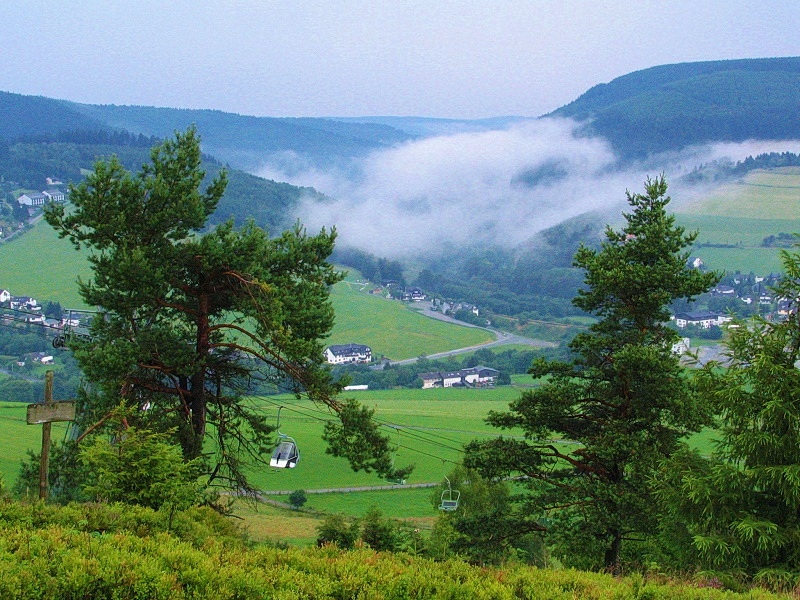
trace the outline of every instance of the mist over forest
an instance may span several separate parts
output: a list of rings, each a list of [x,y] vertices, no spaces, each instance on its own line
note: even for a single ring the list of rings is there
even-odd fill
[[[452,252],[453,248],[487,245],[510,249],[530,243],[535,234],[583,214],[594,213],[601,222],[617,220],[625,206],[625,190],[638,191],[646,178],[664,173],[670,185],[670,194],[676,207],[710,192],[709,183],[685,180],[684,176],[700,166],[718,162],[735,162],[766,152],[798,152],[800,143],[794,141],[754,140],[699,145],[634,161],[623,161],[605,138],[581,134],[581,123],[569,119],[546,118],[483,131],[466,131],[416,139],[357,158],[346,169],[293,166],[285,170],[274,164],[265,164],[257,171],[261,177],[312,187],[329,198],[325,203],[310,197],[298,207],[301,221],[311,229],[336,226],[341,244],[355,246],[377,255],[403,259]]]

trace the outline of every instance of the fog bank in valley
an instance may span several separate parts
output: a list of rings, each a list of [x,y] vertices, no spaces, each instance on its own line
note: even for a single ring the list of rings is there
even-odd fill
[[[741,160],[748,155],[771,151],[797,150],[797,144],[771,143],[721,144],[649,161],[649,165],[636,165],[620,169],[612,149],[603,139],[579,136],[577,124],[568,120],[540,119],[501,130],[462,133],[425,138],[366,156],[350,172],[265,168],[259,174],[269,178],[312,187],[332,198],[328,203],[306,202],[301,208],[300,219],[311,231],[336,225],[340,245],[354,245],[380,256],[399,257],[434,253],[447,248],[484,243],[510,247],[524,242],[540,231],[579,214],[594,210],[611,218],[625,208],[625,190],[641,191],[646,178],[664,172],[670,184],[670,194],[678,205],[709,191],[689,188],[679,182],[680,176],[701,164],[716,160]]]

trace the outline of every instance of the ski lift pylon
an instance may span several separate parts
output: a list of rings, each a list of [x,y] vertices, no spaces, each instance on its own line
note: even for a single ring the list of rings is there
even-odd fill
[[[283,406],[278,407],[277,427],[276,428],[279,440],[278,444],[272,454],[270,461],[270,466],[276,468],[294,468],[299,460],[299,452],[295,440],[291,437],[280,432],[280,413]]]
[[[445,476],[448,485],[448,489],[442,492],[441,501],[439,508],[441,510],[451,512],[457,510],[460,498],[460,490],[453,490],[449,478]]]
[[[61,331],[52,341],[53,348],[66,348],[73,339],[89,340],[92,338],[86,330],[86,326],[81,324],[81,314],[87,314],[94,311],[88,311],[73,309],[68,309],[64,311],[68,315],[62,319]]]

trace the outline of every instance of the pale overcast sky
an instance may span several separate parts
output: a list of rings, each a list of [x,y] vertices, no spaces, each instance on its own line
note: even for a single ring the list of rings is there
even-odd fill
[[[0,90],[96,104],[122,104],[215,109],[257,116],[338,116],[405,115],[456,118],[476,118],[505,115],[539,116],[569,102],[593,85],[639,69],[675,62],[800,55],[800,7],[795,0],[671,0],[667,1],[603,0],[462,0],[302,0],[280,1],[258,0],[23,0],[5,3],[0,12]]]

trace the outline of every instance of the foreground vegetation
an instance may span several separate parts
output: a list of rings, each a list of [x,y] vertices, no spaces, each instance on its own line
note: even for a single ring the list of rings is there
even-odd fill
[[[742,598],[761,600],[785,597],[758,590],[736,592],[720,590],[718,580],[670,581],[657,575],[620,577],[569,570],[537,569],[520,565],[500,568],[476,568],[458,560],[435,561],[410,555],[376,552],[367,547],[345,552],[334,546],[306,549],[284,549],[250,544],[231,522],[206,508],[197,508],[177,514],[169,527],[167,516],[162,512],[125,505],[75,505],[60,507],[4,501],[0,506],[0,596],[6,598],[119,598],[177,599],[188,598],[451,598],[624,599],[647,598],[712,600]]]

